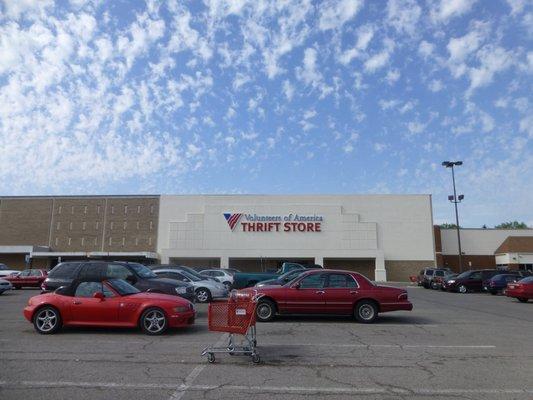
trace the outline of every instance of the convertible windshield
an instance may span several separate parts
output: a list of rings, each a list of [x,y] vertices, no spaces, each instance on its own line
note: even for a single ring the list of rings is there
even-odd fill
[[[133,294],[140,293],[140,291],[125,281],[120,279],[113,279],[106,281],[122,296],[124,296]]]
[[[157,275],[154,273],[147,267],[141,264],[131,263],[129,264],[136,273],[142,278],[146,279],[153,278],[157,278]]]

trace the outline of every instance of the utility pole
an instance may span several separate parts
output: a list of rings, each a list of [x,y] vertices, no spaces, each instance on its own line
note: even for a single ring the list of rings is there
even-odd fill
[[[461,243],[460,234],[460,229],[458,212],[458,208],[457,204],[461,202],[464,198],[463,194],[457,196],[456,189],[454,167],[456,166],[460,166],[464,163],[461,161],[445,161],[441,164],[447,168],[451,168],[452,173],[453,191],[453,195],[448,195],[448,200],[454,204],[456,221],[457,241],[458,241],[459,269],[460,273],[464,272],[463,271],[463,264]]]

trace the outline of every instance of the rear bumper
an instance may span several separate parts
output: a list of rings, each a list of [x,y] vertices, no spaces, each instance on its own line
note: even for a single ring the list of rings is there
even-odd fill
[[[399,311],[401,310],[410,311],[414,308],[411,302],[407,301],[401,301],[403,302],[385,303],[381,303],[380,306],[380,312]]]
[[[174,328],[188,326],[194,324],[195,321],[196,311],[193,310],[188,312],[171,315],[170,314],[169,321],[169,327]]]

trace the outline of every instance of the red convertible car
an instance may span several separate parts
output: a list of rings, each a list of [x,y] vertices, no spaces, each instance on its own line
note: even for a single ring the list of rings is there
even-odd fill
[[[520,281],[507,284],[507,288],[505,291],[506,296],[515,298],[522,302],[526,303],[529,299],[533,299],[533,276],[531,276],[520,280]]]
[[[255,290],[261,296],[256,309],[256,316],[258,321],[270,321],[278,314],[319,314],[352,315],[360,322],[365,323],[374,322],[379,313],[400,310],[412,310],[413,306],[408,300],[407,291],[403,289],[376,285],[358,273],[341,270],[312,270],[302,274],[295,279],[282,286],[267,286],[243,289],[236,293],[237,299],[240,294],[247,297],[253,295]]]
[[[47,277],[47,271],[43,269],[27,269],[15,275],[10,275],[2,279],[8,280],[12,284],[15,289],[20,289],[23,287],[40,287],[41,285]]]
[[[40,295],[30,298],[28,304],[24,309],[24,315],[27,320],[32,322],[37,332],[43,334],[50,334],[56,332],[63,326],[131,327],[140,327],[145,334],[152,335],[161,334],[169,328],[186,326],[194,323],[195,313],[193,304],[182,298],[175,296],[157,293],[141,292],[122,279],[111,279],[103,281],[92,281],[76,280],[69,286],[60,287],[54,292]]]

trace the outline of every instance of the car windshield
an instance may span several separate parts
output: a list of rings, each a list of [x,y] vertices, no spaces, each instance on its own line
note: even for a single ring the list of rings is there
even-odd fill
[[[141,264],[131,263],[129,265],[140,277],[146,279],[155,278],[158,276],[153,272],[147,267]]]
[[[201,279],[195,275],[187,271],[183,270],[179,272],[180,273],[191,280],[191,281],[196,282],[207,279],[206,277],[202,277],[202,279]]]
[[[120,279],[112,279],[107,281],[121,296],[125,296],[135,294],[141,292],[139,290],[131,285],[125,281]]]

